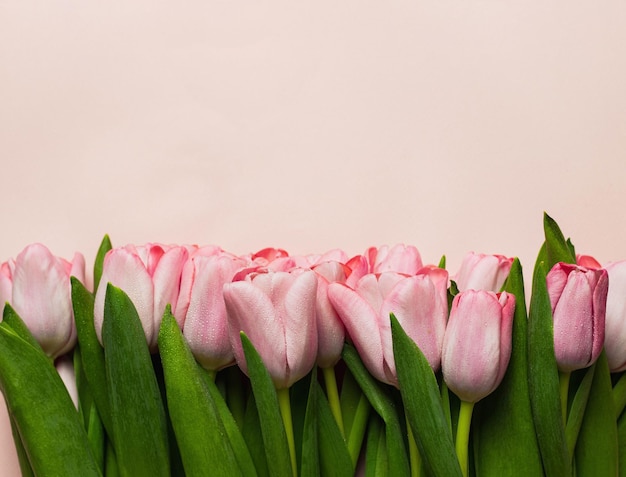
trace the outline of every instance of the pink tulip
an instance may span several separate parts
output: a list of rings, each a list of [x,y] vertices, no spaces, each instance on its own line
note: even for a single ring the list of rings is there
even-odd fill
[[[415,246],[407,246],[403,244],[398,244],[390,248],[385,245],[377,248],[372,246],[367,250],[365,255],[369,264],[369,272],[374,273],[378,273],[390,271],[411,275],[415,275],[423,266],[420,254]]]
[[[84,283],[85,278],[84,273],[85,264],[83,255],[76,253],[71,263],[61,258],[55,257],[43,244],[32,244],[27,247],[17,256],[16,260],[5,263],[0,269],[0,291],[2,299],[10,303],[25,323],[46,354],[53,358],[63,355],[72,349],[76,342],[76,332],[72,309],[70,276],[74,276]]]
[[[447,385],[462,401],[475,403],[495,390],[503,379],[510,359],[512,343],[512,327],[515,304],[515,297],[505,292],[498,294],[490,291],[468,290],[456,295],[453,301],[443,343],[442,362],[443,375]]]
[[[458,288],[461,291],[470,289],[479,290],[484,290],[498,292],[500,291],[510,271],[512,265],[513,259],[500,255],[495,255],[477,254],[471,251],[465,257],[458,272],[454,278]]]
[[[247,261],[225,252],[219,252],[210,256],[196,255],[186,262],[182,274],[180,292],[174,314],[182,327],[184,335],[197,361],[206,369],[217,371],[234,363],[234,357],[229,339],[229,327],[223,295],[223,287],[225,283],[231,282],[237,271],[247,266]]]
[[[607,264],[605,268],[608,274],[609,285],[606,304],[605,341],[604,345],[609,366],[611,372],[620,372],[626,370],[626,260]]]
[[[389,314],[393,312],[405,331],[418,345],[435,371],[440,367],[441,350],[447,317],[447,284],[448,276],[445,270],[433,267],[428,267],[421,270],[417,275],[409,276],[394,272],[386,272],[378,274],[367,274],[358,281],[354,290],[345,285],[333,283],[329,285],[328,294],[330,300],[346,328],[349,335],[370,373],[382,382],[397,386],[397,380],[391,335]]]
[[[224,298],[229,321],[231,343],[236,361],[243,371],[248,372],[239,333],[243,331],[258,351],[277,389],[287,388],[304,376],[314,367],[317,351],[316,306],[317,278],[314,271],[308,270],[296,269],[289,272],[276,272],[252,273],[246,276],[245,280],[224,284]]]
[[[102,277],[95,297],[94,314],[95,327],[98,337],[102,342],[101,332],[104,315],[104,306],[107,282],[122,289],[129,297],[136,308],[143,327],[148,345],[152,352],[156,351],[156,343],[161,319],[167,304],[171,304],[172,310],[176,308],[182,270],[184,264],[188,256],[187,248],[176,246],[165,246],[154,244],[148,244],[144,246],[128,245],[122,248],[117,248],[108,252],[104,260]]]
[[[555,353],[559,371],[568,372],[587,367],[595,362],[602,350],[604,343],[606,306],[608,287],[608,276],[606,270],[592,270],[575,265],[563,263],[557,263],[549,272],[546,279],[553,317],[554,341]]]
[[[577,255],[576,258],[577,265],[584,267],[588,269],[598,269],[602,268],[601,264],[593,257],[588,255]]]

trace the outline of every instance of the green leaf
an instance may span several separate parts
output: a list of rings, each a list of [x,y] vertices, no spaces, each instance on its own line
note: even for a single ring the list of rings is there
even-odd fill
[[[349,370],[345,370],[341,388],[340,400],[346,438],[348,448],[354,467],[356,465],[361,449],[366,430],[371,407],[367,398],[361,390],[357,382]]]
[[[622,476],[626,475],[626,414],[622,414],[617,422],[618,434],[618,451],[619,455],[618,457],[619,471],[618,475]]]
[[[543,262],[539,262],[535,268],[529,314],[528,333],[528,375],[532,414],[546,477],[557,476],[571,476],[571,465],[567,448],[561,409],[558,372],[554,350],[552,314],[546,283],[546,274]]]
[[[28,456],[23,444],[20,434],[14,419],[10,414],[9,416],[13,439],[15,446],[19,464],[22,477],[34,477],[35,475],[32,470]]]
[[[3,322],[0,326],[0,387],[5,397],[10,417],[14,422],[25,452],[28,456],[32,470],[35,475],[68,476],[98,476],[100,473],[78,413],[59,375],[49,359],[40,349],[18,335],[8,324]]]
[[[248,397],[248,401],[244,418],[244,423],[242,431],[245,442],[250,454],[259,477],[270,477],[265,452],[265,448],[256,404],[253,393],[249,393]]]
[[[77,278],[71,276],[71,294],[78,341],[80,348],[80,354],[83,372],[96,405],[103,424],[109,436],[113,436],[113,427],[109,400],[107,378],[105,367],[105,356],[104,351],[97,337],[94,325],[94,297]]]
[[[445,269],[446,265],[446,256],[444,255],[443,254],[439,262],[438,267],[439,268]]]
[[[370,416],[370,423],[368,427],[366,452],[365,477],[385,477],[389,475],[393,476],[389,470],[389,459],[387,454],[386,437],[383,421],[376,415]]]
[[[105,299],[103,327],[102,331],[115,452],[120,475],[131,477],[169,475],[169,456],[166,417],[143,328],[134,305],[124,291],[107,283]]]
[[[168,409],[187,476],[206,475],[207,469],[211,468],[211,476],[257,475],[249,457],[250,466],[246,470],[253,473],[243,473],[239,466],[229,437],[214,400],[191,352],[168,305],[163,317],[158,337],[158,344],[163,367]],[[216,388],[219,399],[223,404],[223,399]],[[233,427],[237,427],[232,419]]]
[[[589,475],[616,476],[618,471],[618,433],[613,402],[610,372],[604,350],[595,364],[595,371],[587,404],[575,451],[576,475],[585,476]]]
[[[249,376],[255,399],[265,449],[266,459],[270,476],[291,476],[292,472],[288,443],[280,411],[277,394],[273,382],[258,353],[246,335],[242,331],[241,339]]]
[[[478,475],[498,477],[504,475],[541,475],[543,471],[540,451],[537,443],[529,395],[528,372],[528,326],[522,269],[519,259],[515,259],[503,290],[514,295],[516,302],[512,333],[512,352],[507,371],[501,384],[494,392],[477,403],[474,412],[473,431],[475,462]]]
[[[585,374],[578,387],[574,396],[568,416],[565,430],[568,449],[571,456],[573,456],[575,447],[583,420],[595,372],[596,363],[586,370]]]
[[[391,313],[391,324],[394,353],[399,384],[406,414],[426,469],[431,475],[461,476],[461,469],[457,460],[452,436],[448,422],[442,406],[439,388],[434,374],[427,360],[419,348],[404,331],[395,316]]]
[[[9,303],[6,303],[3,312],[3,317],[2,322],[9,327],[22,339],[36,349],[44,353],[40,345],[32,335],[30,331],[26,325]]]
[[[317,381],[317,370],[315,369],[310,375],[310,381],[308,395],[306,401],[306,407],[302,432],[301,447],[300,477],[315,477],[320,475],[320,462],[318,438],[318,415],[317,396],[315,392]]]
[[[109,236],[105,234],[102,240],[96,255],[94,266],[93,274],[94,280],[94,292],[98,289],[99,283],[102,275],[104,259],[107,252],[112,249],[112,245]]]
[[[342,355],[345,362],[374,409],[385,422],[386,445],[391,475],[408,475],[410,468],[399,413],[395,403],[388,392],[383,391],[383,385],[371,376],[363,364],[355,348],[345,343]]]
[[[576,256],[572,253],[573,249],[573,245],[569,244],[564,237],[557,223],[551,217],[544,213],[544,229],[546,248],[547,261],[545,265],[547,270],[551,269],[557,262],[576,263]]]

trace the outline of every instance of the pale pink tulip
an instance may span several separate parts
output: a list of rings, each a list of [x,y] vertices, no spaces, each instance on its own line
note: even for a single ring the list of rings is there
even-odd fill
[[[76,335],[71,298],[70,276],[74,276],[84,283],[85,278],[84,274],[85,264],[83,255],[76,253],[71,263],[61,258],[55,257],[43,244],[32,244],[25,248],[17,257],[15,261],[3,265],[0,272],[0,286],[3,299],[10,303],[25,323],[46,354],[54,358],[70,351],[76,343]]]
[[[144,246],[129,245],[109,251],[104,260],[102,277],[95,297],[94,320],[97,334],[100,341],[104,312],[104,306],[107,282],[122,289],[129,297],[136,308],[143,327],[147,342],[151,350],[155,352],[159,327],[167,304],[169,304],[175,309],[179,292],[182,269],[188,257],[188,249],[178,246],[164,246],[156,244],[148,244]]]
[[[393,312],[404,329],[420,348],[435,371],[440,367],[441,350],[447,317],[447,302],[446,289],[448,277],[446,270],[433,267],[422,268],[418,274],[410,276],[394,272],[386,272],[378,274],[367,274],[360,279],[354,289],[342,284],[330,284],[328,290],[329,299],[343,322],[349,335],[370,373],[382,382],[397,386],[397,380],[390,325],[390,313]]]
[[[378,273],[390,271],[412,275],[416,274],[423,266],[421,257],[416,247],[410,245],[398,244],[390,248],[391,247],[385,245],[378,247],[370,247],[365,253],[369,266],[369,273]]]
[[[547,275],[546,281],[553,315],[554,345],[556,358],[559,369],[564,372],[569,372],[587,367],[594,363],[603,349],[605,333],[605,320],[608,285],[608,276],[606,270],[592,270],[575,265],[557,262]]]
[[[288,387],[311,371],[315,363],[317,351],[316,306],[317,278],[315,272],[309,270],[295,269],[289,272],[278,272],[252,273],[247,275],[245,280],[224,284],[224,296],[229,322],[231,342],[237,363],[243,371],[248,372],[240,338],[240,331],[244,332],[258,351],[275,385],[279,389]]]
[[[459,290],[463,291],[469,289],[499,292],[508,276],[512,265],[513,259],[500,255],[477,254],[473,252],[469,252],[465,257],[457,274],[453,279],[456,283]]]
[[[505,292],[498,294],[490,291],[474,290],[467,290],[456,295],[453,301],[443,343],[442,362],[442,370],[446,384],[461,400],[472,403],[477,402],[495,390],[503,379],[510,359],[512,343],[512,327],[515,304],[515,297]]]
[[[609,366],[611,372],[620,372],[626,370],[626,260],[607,264],[605,268],[608,274],[608,278],[609,282],[606,306],[605,339],[604,345]]]
[[[182,274],[180,292],[174,313],[192,352],[200,364],[206,369],[216,371],[234,363],[234,357],[230,343],[228,322],[223,295],[223,287],[225,283],[231,282],[237,271],[247,266],[247,261],[225,252],[219,252],[210,256],[206,256],[197,254],[186,262]]]

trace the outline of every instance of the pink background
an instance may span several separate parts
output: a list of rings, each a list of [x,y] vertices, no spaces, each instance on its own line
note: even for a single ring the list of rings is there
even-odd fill
[[[444,252],[453,271],[468,250],[519,256],[528,276],[542,239],[542,211],[549,211],[582,252],[594,254],[601,262],[626,258],[624,211],[626,166],[626,3],[619,1],[580,1],[514,2],[486,0],[373,3],[369,2],[178,2],[41,2],[4,0],[0,5],[0,159],[2,163],[0,261],[16,256],[26,244],[40,240],[62,257],[81,250],[91,262],[103,233],[109,233],[115,245],[150,241],[216,244],[239,254],[275,245],[294,253],[313,253],[340,246],[353,255],[374,244],[405,242],[418,246],[426,262],[436,262]],[[18,474],[3,407],[0,413],[0,470],[3,476]]]

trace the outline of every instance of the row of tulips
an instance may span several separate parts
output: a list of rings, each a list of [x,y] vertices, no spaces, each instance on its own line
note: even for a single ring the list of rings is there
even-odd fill
[[[85,262],[79,253],[70,262],[52,255],[46,247],[36,243],[0,266],[0,300],[7,303],[0,329],[0,384],[7,400],[23,473],[46,474],[44,441],[60,431],[59,424],[47,434],[21,414],[21,380],[36,379],[2,364],[29,357],[17,345],[41,348],[41,354],[61,364],[73,352],[74,374],[64,382],[77,405],[94,460],[93,475],[155,475],[210,475],[254,472],[259,475],[347,475],[362,471],[366,475],[500,475],[509,471],[531,475],[581,475],[600,460],[610,476],[619,468],[618,428],[626,397],[626,381],[620,379],[626,366],[626,261],[602,266],[590,256],[576,256],[554,221],[545,215],[546,238],[536,263],[530,314],[527,310],[519,261],[498,255],[468,254],[456,274],[449,276],[443,258],[438,265],[425,265],[414,246],[373,247],[350,259],[342,249],[311,256],[291,256],[283,250],[270,248],[241,257],[214,246],[169,246],[158,244],[112,248],[106,237],[96,259],[92,287],[85,277]],[[146,440],[152,451],[141,450],[147,433],[164,434],[162,447]],[[131,420],[164,414],[161,427]],[[188,401],[195,389],[206,402],[196,410]],[[218,408],[214,431],[199,424]],[[604,431],[605,441],[589,444],[589,432]],[[234,459],[215,464],[224,444]],[[126,362],[120,349],[138,355],[135,368]],[[153,393],[157,407],[131,397]],[[134,318],[141,336],[130,340]],[[19,344],[2,342],[20,334]],[[77,450],[73,459],[88,459]],[[317,387],[318,368],[324,387]],[[66,459],[59,466],[73,465]],[[332,420],[324,419],[326,408]]]

